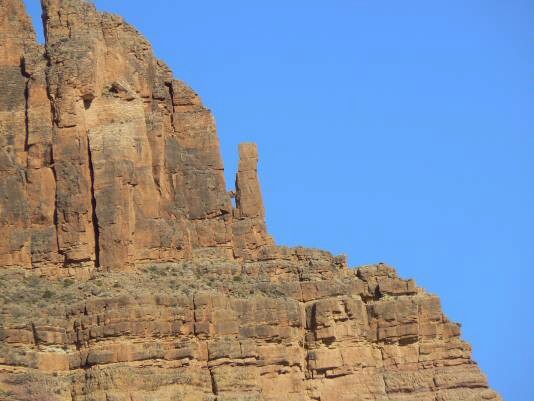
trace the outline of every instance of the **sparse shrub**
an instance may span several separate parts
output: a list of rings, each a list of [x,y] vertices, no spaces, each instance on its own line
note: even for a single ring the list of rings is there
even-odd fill
[[[68,278],[63,281],[63,285],[65,288],[70,286],[74,284],[75,283],[74,280],[70,279],[69,280]]]
[[[39,277],[37,276],[31,276],[25,279],[25,280],[29,285],[29,286],[33,287],[37,287],[40,283],[41,281]]]
[[[61,296],[62,301],[69,303],[70,303],[76,300],[74,295],[70,293],[66,293]]]
[[[8,391],[1,389],[0,390],[0,397],[4,397],[6,398],[14,396],[14,393],[12,391]]]

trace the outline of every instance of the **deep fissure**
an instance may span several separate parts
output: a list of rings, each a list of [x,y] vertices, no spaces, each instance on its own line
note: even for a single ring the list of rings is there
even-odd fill
[[[95,258],[95,267],[100,267],[100,230],[98,220],[98,216],[96,211],[97,205],[94,188],[95,184],[94,167],[92,158],[92,154],[90,144],[89,135],[87,135],[88,164],[90,176],[91,185],[90,186],[91,197],[92,215],[92,222],[94,234]]]

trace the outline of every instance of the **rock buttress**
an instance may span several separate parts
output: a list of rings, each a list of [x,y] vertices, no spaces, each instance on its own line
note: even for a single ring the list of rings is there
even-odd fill
[[[57,173],[58,182],[63,184],[61,193],[65,195],[64,208],[75,213],[73,222],[92,221],[93,231],[80,226],[66,232],[79,234],[98,240],[98,264],[107,268],[121,268],[139,261],[182,259],[196,249],[215,247],[232,248],[229,221],[231,206],[226,191],[218,140],[212,115],[201,103],[197,95],[184,84],[173,79],[170,70],[153,56],[150,44],[120,17],[98,13],[93,6],[84,2],[50,0],[44,2],[47,42],[49,90],[55,115],[58,153],[64,152],[66,165],[63,174]],[[75,259],[94,259],[90,246]],[[92,197],[95,210],[93,220],[86,200]],[[66,238],[65,245],[84,243],[77,238]],[[72,143],[79,145],[73,150]],[[60,219],[59,224],[68,224]]]

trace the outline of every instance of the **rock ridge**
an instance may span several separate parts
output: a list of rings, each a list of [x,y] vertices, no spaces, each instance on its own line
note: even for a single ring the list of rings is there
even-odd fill
[[[241,144],[234,191],[227,190],[214,117],[191,88],[174,76],[168,67],[154,56],[149,42],[119,16],[99,12],[91,3],[81,0],[42,0],[46,44],[39,45],[22,0],[0,0],[0,239],[0,401],[281,401],[501,401],[471,357],[471,348],[460,336],[460,326],[444,316],[438,297],[397,276],[393,268],[383,263],[349,269],[346,258],[316,249],[279,247],[268,233],[258,171],[258,148],[252,143]]]

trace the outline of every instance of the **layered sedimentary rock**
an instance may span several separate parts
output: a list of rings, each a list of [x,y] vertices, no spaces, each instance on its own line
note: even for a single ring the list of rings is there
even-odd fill
[[[20,0],[0,0],[0,269],[0,400],[81,401],[275,400],[330,401],[345,400],[424,401],[499,400],[471,356],[471,347],[460,338],[459,325],[444,317],[438,298],[417,287],[414,281],[400,279],[392,268],[382,264],[349,269],[345,258],[314,249],[277,247],[267,230],[258,174],[258,151],[254,144],[240,144],[235,189],[227,191],[214,119],[193,90],[173,76],[168,67],[154,57],[149,43],[120,17],[97,12],[93,5],[81,0],[42,0],[47,45],[37,45],[34,30]]]
[[[19,289],[3,288],[7,295],[0,347],[0,382],[7,400],[87,400],[96,401],[163,400],[294,400],[347,401],[374,400],[389,401],[500,400],[488,387],[486,379],[471,358],[471,347],[460,338],[459,325],[448,320],[441,311],[439,299],[416,287],[414,281],[398,279],[393,269],[383,264],[348,269],[342,258],[335,258],[323,252],[300,249],[286,250],[282,258],[242,263],[203,263],[151,266],[142,273],[99,275],[80,285],[30,278],[20,278]],[[15,308],[22,303],[44,303],[30,312]],[[36,300],[21,297],[30,284],[37,293]]]

